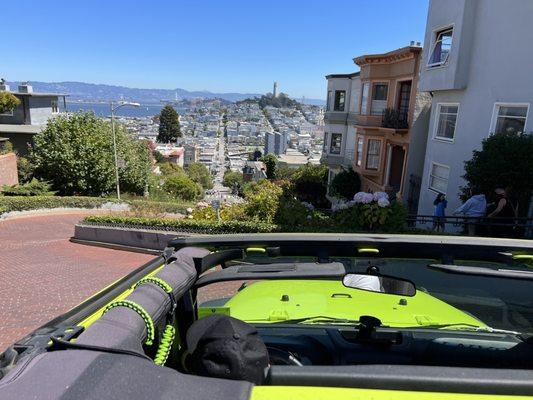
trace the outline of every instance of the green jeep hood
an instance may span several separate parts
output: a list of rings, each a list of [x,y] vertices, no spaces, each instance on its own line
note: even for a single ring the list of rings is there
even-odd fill
[[[348,288],[338,281],[314,280],[271,280],[252,283],[226,302],[223,307],[215,308],[207,307],[199,311],[201,316],[213,313],[226,313],[236,318],[249,322],[266,323],[279,322],[284,320],[320,316],[344,319],[357,320],[364,315],[370,315],[380,319],[384,325],[396,327],[408,327],[447,324],[468,324],[482,327],[486,325],[473,317],[422,291],[418,291],[414,297],[400,296]]]

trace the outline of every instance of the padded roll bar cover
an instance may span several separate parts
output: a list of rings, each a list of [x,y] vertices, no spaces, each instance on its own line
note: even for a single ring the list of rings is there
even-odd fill
[[[116,307],[107,312],[78,337],[78,343],[142,352],[142,346],[147,336],[146,324],[136,312],[126,307]],[[170,262],[154,275],[164,280],[173,288],[173,292],[176,298],[181,297],[195,282],[197,275],[193,258],[206,256],[210,252],[202,248],[182,248],[170,257]],[[170,298],[162,289],[155,285],[148,283],[136,288],[127,298],[144,308],[151,317],[156,326],[160,323],[170,308]]]

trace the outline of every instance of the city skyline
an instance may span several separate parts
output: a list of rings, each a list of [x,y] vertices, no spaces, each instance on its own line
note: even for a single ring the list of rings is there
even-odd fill
[[[5,4],[2,11],[9,17],[3,23],[6,31],[18,32],[16,36],[4,45],[4,57],[0,74],[9,81],[30,80],[50,82],[75,81],[140,88],[183,89],[194,91],[263,93],[271,90],[273,81],[277,81],[280,89],[295,98],[303,97],[325,99],[326,75],[333,72],[351,72],[357,69],[350,59],[361,54],[385,52],[408,44],[411,40],[422,41],[427,11],[427,0],[410,0],[401,3],[383,0],[364,5],[344,0],[334,8],[341,10],[352,10],[357,19],[344,19],[341,12],[337,18],[326,18],[324,2],[271,2],[265,7],[238,0],[220,3],[213,1],[196,2],[188,1],[172,2],[161,0],[152,3],[134,2],[125,8],[119,4],[107,4],[102,1],[80,4],[63,1],[56,2],[53,8],[44,2],[33,1]],[[22,18],[27,26],[23,31],[17,28]]]

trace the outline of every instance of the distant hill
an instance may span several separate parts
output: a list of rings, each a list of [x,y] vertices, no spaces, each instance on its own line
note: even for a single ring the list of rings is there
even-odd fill
[[[158,104],[162,101],[174,101],[177,95],[178,99],[209,98],[218,98],[234,102],[255,97],[259,97],[263,94],[253,93],[215,93],[207,91],[188,91],[180,88],[172,89],[144,89],[110,85],[79,82],[47,82],[29,81],[33,87],[35,92],[59,92],[69,94],[68,100],[73,101],[108,101],[122,99],[128,101],[134,101],[146,104]],[[314,104],[316,100],[321,104],[325,104],[323,100],[306,99],[305,103]],[[9,82],[14,91],[20,82]]]

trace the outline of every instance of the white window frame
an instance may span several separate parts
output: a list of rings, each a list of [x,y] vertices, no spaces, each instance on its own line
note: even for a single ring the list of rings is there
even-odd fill
[[[454,143],[456,135],[457,128],[457,124],[459,119],[460,111],[460,103],[449,102],[437,103],[436,113],[434,118],[433,135],[433,139],[439,141],[450,143]],[[441,136],[437,136],[441,112],[441,106],[457,106],[456,125],[454,131],[453,138],[448,138]]]
[[[496,126],[500,107],[527,107],[526,115],[525,120],[524,126],[524,130],[523,134],[525,134],[526,129],[528,120],[530,107],[530,103],[524,103],[502,102],[496,102],[494,105],[490,128],[488,135],[489,137],[494,133]]]
[[[451,170],[451,166],[432,161],[430,164],[430,167],[428,173],[428,189],[436,193],[440,193],[447,194],[448,187],[449,183],[449,179]],[[441,167],[447,168],[448,170],[448,176],[446,186],[446,190],[444,191],[439,190],[431,186],[432,184],[432,177],[434,177],[433,172],[433,166],[435,165]],[[438,177],[436,178],[440,179],[444,178]]]
[[[454,37],[455,29],[453,24],[451,25],[442,27],[435,29],[432,33],[432,37],[431,50],[428,55],[427,66],[428,69],[438,68],[439,67],[443,67],[447,65],[452,51],[454,41]],[[432,56],[436,47],[437,43],[439,42],[438,35],[445,32],[451,30],[452,30],[452,34],[451,39],[452,43],[447,57],[444,61],[435,63],[431,63]]]

